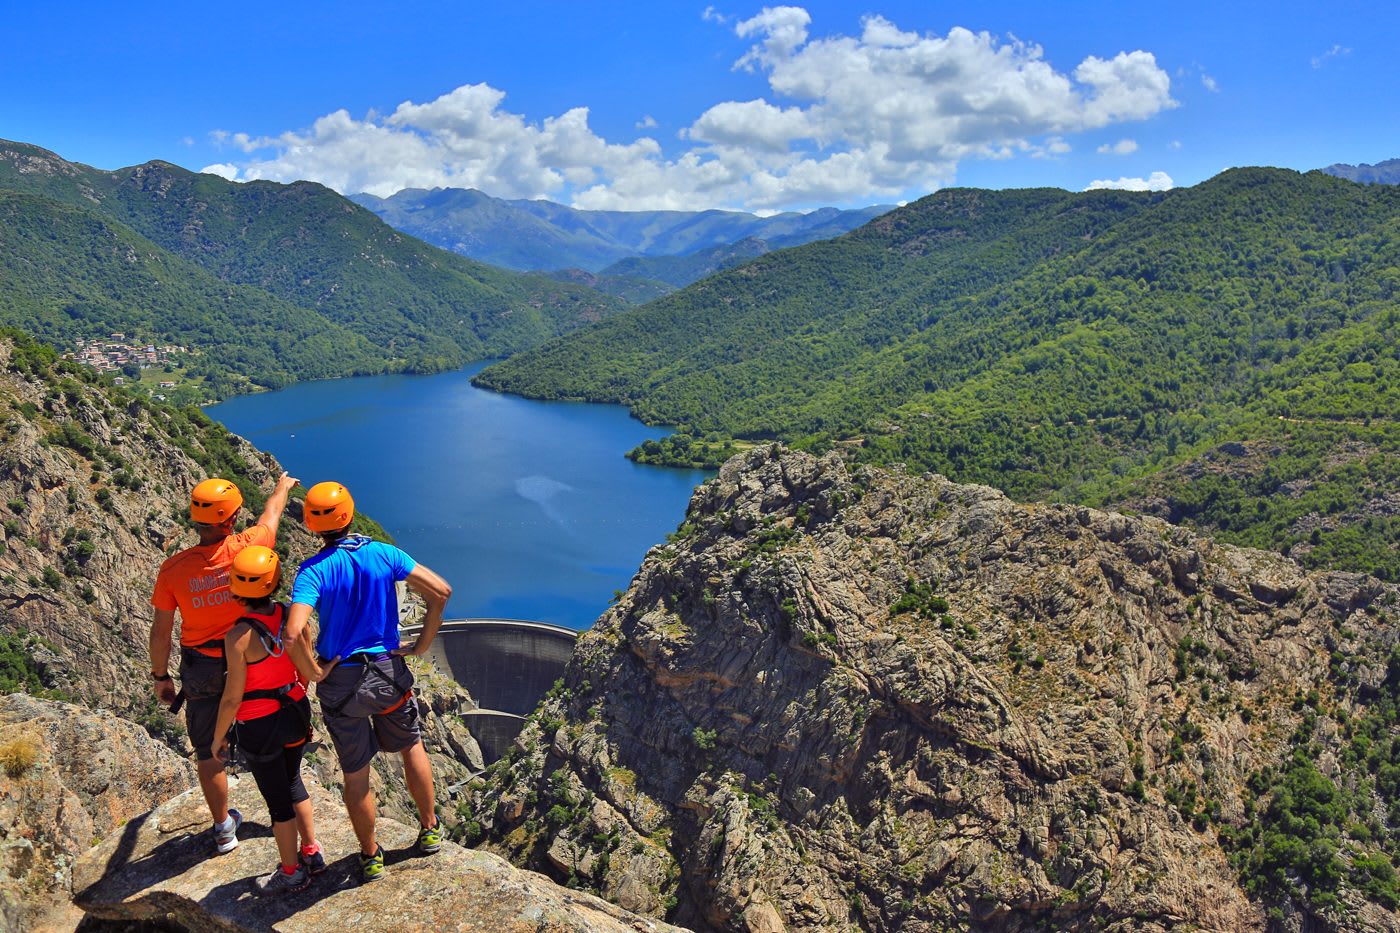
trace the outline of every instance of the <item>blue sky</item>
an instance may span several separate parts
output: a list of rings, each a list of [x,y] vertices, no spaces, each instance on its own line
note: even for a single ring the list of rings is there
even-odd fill
[[[1263,164],[1299,168],[1400,157],[1400,3],[913,3],[691,4],[459,3],[248,3],[224,6],[6,3],[0,22],[0,135],[53,149],[65,157],[107,169],[157,158],[238,178],[315,179],[347,192],[445,184],[600,208],[722,207],[770,210],[903,201],[943,185],[1085,187],[1095,182],[1190,185],[1232,165]]]

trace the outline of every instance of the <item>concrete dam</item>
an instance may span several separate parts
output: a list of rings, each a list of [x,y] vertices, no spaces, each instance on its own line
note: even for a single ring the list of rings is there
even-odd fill
[[[526,718],[565,671],[578,633],[570,629],[546,623],[504,619],[461,619],[444,621],[426,657],[470,692],[480,708],[460,713],[479,745],[487,765],[499,759],[516,739]],[[420,628],[411,625],[402,631],[415,636]]]

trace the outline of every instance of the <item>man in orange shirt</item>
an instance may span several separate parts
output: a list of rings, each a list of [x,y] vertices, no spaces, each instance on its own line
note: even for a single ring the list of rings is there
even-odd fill
[[[200,542],[167,559],[159,570],[151,601],[155,610],[149,641],[151,672],[158,702],[171,706],[178,696],[168,669],[176,611],[181,617],[180,693],[185,701],[187,733],[196,752],[199,783],[214,821],[215,849],[222,854],[238,846],[236,834],[242,816],[228,807],[228,789],[222,761],[213,758],[214,731],[224,679],[223,639],[245,610],[230,592],[228,571],[237,553],[252,544],[271,548],[291,490],[299,481],[283,472],[256,525],[238,534],[232,531],[243,500],[238,487],[225,479],[209,479],[197,485],[191,495],[191,514]]]

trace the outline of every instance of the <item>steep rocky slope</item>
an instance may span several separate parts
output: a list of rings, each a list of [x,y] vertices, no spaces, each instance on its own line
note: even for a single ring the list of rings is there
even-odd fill
[[[622,906],[699,928],[759,931],[835,929],[1400,930],[1393,864],[1398,819],[1396,589],[1359,574],[1306,572],[1280,555],[1219,545],[1163,522],[1074,507],[1016,504],[989,488],[875,470],[765,446],[732,461],[698,493],[672,542],[652,549],[628,592],[581,640],[566,679],[474,796],[468,831],[517,862],[605,894]]]
[[[189,488],[208,475],[224,475],[239,483],[254,517],[281,470],[277,461],[193,410],[151,404],[101,382],[89,370],[55,359],[52,350],[16,334],[0,335],[0,584],[0,691],[18,690],[76,702],[139,723],[181,753],[188,752],[182,717],[173,717],[154,703],[148,676],[149,599],[156,570],[166,555],[195,542],[186,520]],[[422,664],[419,694],[427,707],[427,745],[436,768],[439,797],[449,821],[455,820],[448,789],[480,767],[480,751],[456,712],[476,705],[461,687]],[[411,820],[412,805],[403,783],[401,765],[380,756],[375,777],[385,815]],[[319,543],[300,523],[300,505],[294,498],[279,532],[279,548],[292,563],[312,553]],[[311,770],[329,787],[340,781],[334,755],[327,745],[308,754]]]
[[[148,679],[147,641],[151,615],[149,600],[155,572],[166,555],[195,542],[186,520],[189,488],[208,475],[226,475],[240,483],[254,515],[281,470],[276,462],[195,411],[154,405],[103,385],[85,368],[53,360],[52,350],[17,337],[0,340],[0,518],[5,535],[0,557],[0,632],[27,641],[39,680],[26,686],[54,690],[91,705],[107,707],[136,720],[154,713]],[[310,553],[315,541],[295,520],[284,523],[279,544],[292,556]]]
[[[193,766],[133,723],[71,705],[15,694],[0,698],[0,873],[0,930],[32,930],[46,925],[46,914],[56,929],[72,929],[72,914],[62,911],[73,892],[73,868],[77,858],[133,818],[195,783]]]

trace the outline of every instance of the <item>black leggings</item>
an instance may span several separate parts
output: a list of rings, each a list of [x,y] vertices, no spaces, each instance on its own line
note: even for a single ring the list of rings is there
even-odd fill
[[[275,823],[294,819],[293,805],[309,798],[301,777],[301,762],[306,749],[306,722],[310,715],[309,699],[303,698],[294,704],[301,710],[284,707],[277,713],[237,724],[237,739],[259,790],[267,803],[271,820]]]

